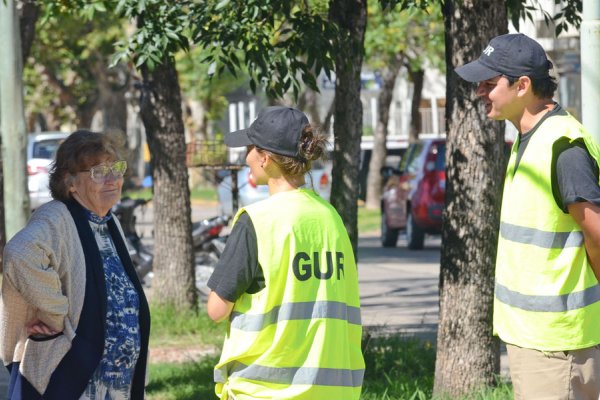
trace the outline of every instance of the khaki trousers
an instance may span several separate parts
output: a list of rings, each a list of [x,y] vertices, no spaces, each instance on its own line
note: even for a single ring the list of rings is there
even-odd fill
[[[510,370],[515,400],[600,400],[600,345],[584,349],[570,351],[548,352],[521,348],[507,343],[507,350]]]

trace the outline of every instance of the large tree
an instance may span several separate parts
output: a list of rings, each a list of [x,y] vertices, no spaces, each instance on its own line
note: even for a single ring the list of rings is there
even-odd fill
[[[508,23],[505,5],[496,1],[447,1],[443,8],[446,30],[446,53],[447,73],[446,77],[447,159],[446,204],[443,229],[440,282],[440,316],[434,392],[438,394],[462,395],[480,386],[494,385],[494,376],[499,370],[499,342],[492,334],[491,320],[494,288],[493,275],[498,234],[501,192],[504,170],[504,124],[487,119],[483,104],[476,99],[473,85],[462,80],[454,73],[454,67],[478,58],[489,38],[507,32]]]
[[[358,234],[357,225],[358,174],[360,155],[360,142],[362,134],[362,104],[360,100],[360,93],[361,83],[360,76],[364,51],[364,37],[367,21],[367,0],[331,0],[329,8],[330,20],[338,26],[339,34],[335,58],[336,62],[335,70],[336,74],[334,120],[334,134],[335,138],[332,176],[333,180],[330,201],[340,214],[344,222],[354,248],[357,249]]]

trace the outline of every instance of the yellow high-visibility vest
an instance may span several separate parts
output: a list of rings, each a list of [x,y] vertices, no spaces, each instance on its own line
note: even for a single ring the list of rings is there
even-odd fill
[[[223,399],[269,399],[344,400],[359,399],[364,375],[364,362],[361,350],[361,322],[357,270],[351,244],[341,219],[334,208],[311,190],[299,189],[276,194],[263,201],[247,206],[237,213],[247,212],[252,221],[258,241],[258,260],[263,270],[266,288],[254,294],[244,293],[235,303],[221,357],[215,369],[216,394]]]
[[[600,147],[592,139],[579,122],[569,115],[548,117],[532,136],[516,169],[517,143],[513,148],[507,171],[504,188],[497,259],[494,307],[494,330],[504,342],[522,347],[546,351],[560,351],[587,348],[600,343],[600,287],[587,258],[582,230],[571,216],[561,210],[554,197],[560,195],[556,183],[552,181],[552,167],[558,143],[565,139],[571,142],[579,140],[583,142],[596,163],[600,160]]]

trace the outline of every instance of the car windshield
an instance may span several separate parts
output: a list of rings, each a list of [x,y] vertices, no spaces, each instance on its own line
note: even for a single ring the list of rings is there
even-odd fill
[[[54,158],[57,150],[59,146],[63,139],[49,139],[36,142],[33,144],[32,158],[50,159],[49,160],[55,159]]]
[[[402,163],[401,166],[401,170],[412,174],[416,174],[419,169],[419,162],[418,164],[419,157],[424,147],[422,143],[415,143],[407,161],[405,168],[407,169],[402,169]]]

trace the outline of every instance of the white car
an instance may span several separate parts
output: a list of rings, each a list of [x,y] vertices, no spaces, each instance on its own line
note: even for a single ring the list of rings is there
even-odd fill
[[[54,161],[57,149],[64,139],[69,136],[69,133],[61,132],[42,132],[40,133],[31,133],[28,135],[27,158],[28,186],[31,210],[35,210],[36,208],[52,199],[48,185],[49,183],[49,172],[52,162]]]
[[[257,186],[252,179],[249,166],[243,166],[237,173],[238,197],[238,208],[240,208],[269,197],[268,185],[263,185]],[[314,161],[312,170],[305,175],[305,188],[313,188],[325,200],[329,201],[331,188],[331,162],[324,163],[319,161]],[[217,190],[219,202],[219,211],[221,215],[233,215],[231,180],[231,175],[230,171],[223,171],[226,175],[218,186]]]

